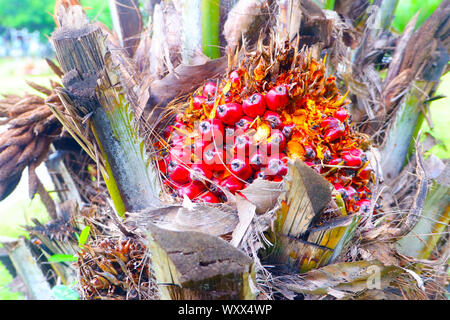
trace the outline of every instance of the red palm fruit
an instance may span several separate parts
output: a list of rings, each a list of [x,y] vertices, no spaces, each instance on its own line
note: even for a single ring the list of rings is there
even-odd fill
[[[269,122],[273,130],[281,127],[282,125],[282,121],[280,116],[278,113],[270,111],[266,111],[263,116],[263,119]]]
[[[308,159],[315,159],[316,157],[316,153],[314,149],[311,145],[306,145],[304,146],[305,152],[305,158]]]
[[[248,136],[244,135],[240,135],[235,137],[234,147],[233,148],[234,154],[238,157],[242,159],[246,157],[248,157],[249,154],[251,149],[255,149],[255,147],[252,143],[251,139]]]
[[[226,127],[225,130],[225,138],[230,137],[228,138],[233,138],[234,141],[234,138],[236,131],[234,127]]]
[[[355,207],[359,209],[360,210],[365,213],[369,211],[371,203],[371,201],[366,199],[361,199],[363,200],[360,200],[355,203]]]
[[[198,202],[215,203],[219,203],[221,202],[219,198],[213,193],[209,191],[207,191],[201,195],[196,199]]]
[[[164,158],[163,158],[157,161],[157,167],[161,173],[166,174],[167,170],[168,162],[168,157]]]
[[[342,122],[343,122],[348,119],[349,115],[346,109],[344,108],[342,108],[334,112],[334,117]]]
[[[286,123],[283,127],[282,132],[288,140],[290,138],[292,134],[295,127],[295,124],[291,123],[287,124]]]
[[[360,179],[364,181],[366,181],[370,179],[373,170],[370,167],[366,166],[365,167],[358,171],[357,176]]]
[[[217,87],[215,83],[213,82],[208,82],[204,85],[203,90],[203,95],[206,97],[210,97],[215,96],[217,89]]]
[[[243,116],[236,124],[236,128],[237,130],[241,130],[243,132],[247,131],[250,127],[253,121],[253,119],[247,116]]]
[[[281,176],[274,176],[271,181],[276,182],[281,182],[283,179],[283,177]]]
[[[238,72],[236,71],[232,71],[229,76],[230,82],[231,82],[231,86],[234,88],[238,87],[240,84],[240,77]]]
[[[190,182],[190,173],[188,169],[186,168],[187,166],[179,162],[175,161],[170,161],[168,167],[168,171],[169,177],[172,181],[176,183],[183,184]]]
[[[266,154],[265,154],[258,149],[254,152],[253,152],[249,158],[249,162],[252,167],[255,171],[260,169],[261,167],[266,165],[267,163],[267,158]]]
[[[224,127],[221,121],[217,119],[207,119],[209,120],[204,120],[199,123],[198,129],[202,139],[208,141],[212,141],[214,137],[214,141],[217,145],[221,145],[223,144],[224,136]]]
[[[242,118],[243,114],[242,108],[241,104],[235,103],[225,103],[227,104],[219,105],[217,108],[217,117],[224,123],[229,125],[233,125],[239,121]]]
[[[226,127],[225,130],[224,144],[224,148],[227,150],[229,150],[233,147],[236,135],[236,131],[234,127]]]
[[[208,140],[205,140],[200,138],[196,138],[192,146],[192,150],[197,157],[201,158],[205,149],[211,144],[213,144],[213,142]]]
[[[356,167],[360,167],[365,160],[366,162],[366,157],[364,153],[360,149],[356,148],[351,148],[353,149],[343,151],[341,154],[343,161],[344,159],[344,164],[347,166]]]
[[[209,166],[210,166],[211,170],[214,171],[221,171],[225,170],[225,154],[222,148],[217,149],[214,145],[211,145],[207,147],[203,153],[203,163]]]
[[[227,178],[220,182],[220,186],[224,188],[226,188],[233,194],[237,191],[242,189],[243,187],[243,182],[233,176],[231,176]]]
[[[203,163],[195,163],[191,165],[190,170],[191,168],[190,174],[190,178],[192,181],[201,180],[205,178],[207,179],[211,179],[212,177],[212,171],[210,170],[210,166],[207,165]]]
[[[185,195],[191,200],[195,198],[203,192],[204,192],[205,188],[205,187],[201,182],[197,181],[192,181],[191,183],[183,185],[177,190],[178,192],[179,197],[183,198]]]
[[[250,117],[255,118],[258,116],[263,116],[265,112],[266,108],[264,96],[259,93],[255,93],[243,101],[242,109],[243,109],[244,114],[245,114]]]
[[[334,141],[341,137],[345,134],[345,129],[344,125],[339,126],[334,128],[331,128],[325,131],[324,136],[324,140],[328,142]]]
[[[331,160],[328,161],[328,164],[331,165],[340,165],[343,160],[341,159],[343,158],[337,157],[332,157]]]
[[[184,143],[177,143],[170,149],[168,159],[169,157],[169,161],[174,161],[187,164],[191,161],[191,151],[189,146],[185,146]]]
[[[206,103],[207,99],[205,96],[194,96],[193,99],[193,110],[197,110],[201,109],[203,104]]]
[[[235,175],[237,177],[243,180],[247,180],[253,173],[252,167],[251,166],[248,161],[248,158],[243,159],[243,158],[234,157],[231,161],[227,166],[231,173]]]
[[[326,128],[327,129],[339,127],[342,123],[341,121],[334,117],[325,117],[320,124],[321,129],[322,128]]]
[[[263,170],[260,170],[256,172],[255,173],[253,177],[255,178],[253,179],[259,179],[257,178],[263,179],[267,179],[267,174],[266,176],[265,170],[261,169]]]
[[[273,111],[276,111],[286,106],[289,102],[288,94],[287,89],[285,86],[281,85],[278,86],[273,88],[266,94],[265,99],[266,104],[267,108]]]
[[[286,149],[286,139],[285,137],[280,130],[277,129],[273,130],[270,136],[267,140],[267,150],[268,154],[272,154],[282,152]]]
[[[346,187],[345,190],[349,199],[353,199],[357,194],[357,192],[353,187],[349,185],[349,186]]]
[[[270,156],[267,160],[267,166],[265,171],[266,175],[271,176],[283,176],[287,173],[288,169],[287,164],[287,157],[285,154],[281,153],[277,153]]]

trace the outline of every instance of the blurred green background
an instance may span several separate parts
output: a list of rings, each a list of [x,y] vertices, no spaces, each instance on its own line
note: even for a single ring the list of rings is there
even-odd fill
[[[5,0],[0,0],[0,34],[5,27],[16,28],[26,28],[30,31],[40,30],[42,40],[45,41],[54,28],[54,22],[51,13],[54,7],[55,0],[21,0],[17,1]],[[23,178],[20,185],[12,195],[0,203],[0,236],[16,237],[26,234],[21,226],[29,224],[31,217],[37,217],[42,223],[48,219],[44,207],[40,201],[38,196],[31,201],[27,197],[26,179]],[[41,58],[25,58],[0,58],[0,93],[9,93],[22,94],[26,91],[33,92],[31,88],[26,85],[25,80],[30,80],[43,85],[49,84],[48,79],[57,79]],[[432,152],[441,158],[450,158],[450,136],[449,132],[450,120],[449,97],[431,103],[431,117],[434,127],[432,131],[424,121],[423,129],[444,143],[434,147]],[[422,24],[432,13],[441,2],[441,0],[420,1],[416,0],[400,0],[395,15],[393,27],[396,31],[401,32],[412,17],[420,10],[418,22]],[[92,19],[101,21],[111,28],[112,24],[107,0],[81,0],[82,4],[86,7],[88,16]],[[24,299],[23,295],[10,289],[8,285],[12,282],[12,277],[0,262],[0,300],[11,299]],[[450,90],[450,73],[443,77],[436,95],[446,95]],[[52,188],[49,180],[42,177],[43,173],[38,171],[39,176],[48,187]]]

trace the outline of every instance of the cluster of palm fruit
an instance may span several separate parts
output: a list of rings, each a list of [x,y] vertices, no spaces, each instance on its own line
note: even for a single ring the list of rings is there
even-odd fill
[[[280,182],[288,171],[287,159],[299,158],[327,179],[341,195],[349,212],[369,209],[371,192],[369,187],[372,177],[372,172],[362,147],[367,145],[367,141],[351,129],[351,120],[345,97],[340,94],[333,77],[325,74],[325,61],[316,61],[306,52],[297,52],[290,46],[275,60],[267,58],[274,55],[256,54],[248,56],[220,82],[208,82],[192,95],[184,111],[176,115],[175,122],[167,127],[162,145],[166,149],[158,163],[160,171],[164,174],[166,187],[175,195],[182,198],[187,195],[191,200],[214,203],[226,201],[225,189],[234,194],[245,188],[257,178]]]

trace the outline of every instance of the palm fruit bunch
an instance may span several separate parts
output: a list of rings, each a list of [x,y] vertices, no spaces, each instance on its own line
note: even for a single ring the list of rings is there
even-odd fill
[[[165,130],[165,140],[159,147],[166,147],[158,163],[159,168],[165,178],[165,184],[173,195],[182,198],[186,196],[195,201],[214,203],[226,201],[226,190],[234,194],[244,189],[257,178],[280,182],[288,171],[287,160],[299,158],[329,181],[345,202],[347,212],[369,209],[371,192],[370,187],[372,171],[363,148],[368,146],[368,141],[352,129],[348,103],[337,87],[335,77],[326,74],[326,57],[320,61],[315,60],[308,51],[298,51],[287,43],[281,50],[272,53],[270,46],[258,52],[246,55],[236,67],[231,68],[220,82],[209,81],[191,95],[182,112],[176,113],[175,120]]]

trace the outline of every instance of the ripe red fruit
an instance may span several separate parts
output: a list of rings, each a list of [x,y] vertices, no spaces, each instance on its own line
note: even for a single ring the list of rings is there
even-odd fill
[[[244,135],[240,135],[235,138],[234,149],[234,154],[238,157],[242,159],[248,156],[250,152],[250,150],[255,148],[251,141],[251,140],[248,136]]]
[[[203,95],[207,97],[215,96],[217,88],[216,84],[213,82],[207,82],[204,86],[203,91]]]
[[[194,96],[193,99],[193,110],[196,110],[201,109],[202,105],[202,104],[206,103],[207,100],[206,97],[202,96]]]
[[[267,167],[265,171],[266,175],[271,176],[283,176],[287,173],[288,169],[287,164],[287,157],[286,155],[282,153],[278,153],[270,156],[267,161]]]
[[[349,199],[353,199],[357,194],[357,192],[353,187],[349,185],[349,186],[346,187],[345,190]]]
[[[243,115],[242,107],[240,104],[236,103],[225,103],[227,104],[219,105],[217,108],[217,117],[224,123],[229,125],[233,125],[241,119]]]
[[[241,130],[244,132],[249,129],[251,124],[252,124],[253,120],[253,119],[247,116],[243,116],[236,124],[236,129]]]
[[[328,162],[329,165],[340,165],[343,160],[341,160],[343,159],[339,157],[335,157],[333,158],[329,161]]]
[[[170,149],[169,154],[169,161],[173,161],[188,164],[191,160],[191,151],[189,146],[185,146],[183,142],[179,142],[176,144]]]
[[[213,140],[213,137],[216,144],[217,145],[221,145],[223,144],[224,136],[224,127],[221,121],[217,119],[209,119],[200,122],[198,129],[201,135],[202,140],[211,141]]]
[[[280,115],[278,113],[270,111],[266,111],[263,116],[263,119],[269,122],[272,128],[275,129],[281,127],[282,123]]]
[[[274,176],[271,181],[276,182],[281,182],[283,179],[283,177],[281,176]]]
[[[211,192],[209,191],[199,196],[197,199],[198,202],[215,203],[220,203],[220,199],[215,195]]]
[[[341,137],[345,134],[345,128],[342,124],[341,126],[334,128],[329,129],[325,131],[324,138],[325,141],[330,142],[336,140]]]
[[[358,171],[357,176],[360,179],[364,181],[366,181],[370,179],[371,175],[373,170],[370,167],[366,166],[364,168]]]
[[[230,163],[228,164],[228,168],[232,174],[243,180],[247,180],[253,173],[252,167],[250,165],[247,158],[245,159],[239,158],[235,157],[237,158],[232,159]]]
[[[348,119],[349,115],[346,109],[342,108],[334,112],[334,117],[342,122],[343,122]]]
[[[268,154],[270,154],[282,152],[286,149],[286,139],[285,137],[280,130],[276,129],[272,130],[272,134],[270,136],[267,140],[267,150]]]
[[[265,170],[261,170],[257,171],[254,175],[254,179],[259,179],[257,178],[263,179],[267,179],[267,174],[266,176]]]
[[[197,180],[201,180],[205,178],[210,179],[212,178],[212,171],[211,171],[209,166],[203,163],[196,163],[191,165],[190,169],[191,169],[190,175],[190,179],[193,181]]]
[[[319,127],[328,129],[335,128],[342,126],[342,122],[336,118],[332,117],[328,117],[324,119],[321,122]]]
[[[366,158],[365,154],[361,150],[357,148],[353,148],[353,149],[343,151],[341,154],[343,161],[344,159],[344,164],[347,166],[356,167],[360,167],[365,160],[366,162]]]
[[[222,181],[220,184],[221,187],[226,188],[233,194],[237,191],[242,189],[243,187],[243,183],[238,179],[233,176],[230,176]]]
[[[289,102],[288,94],[287,91],[286,87],[282,85],[273,88],[266,94],[265,99],[266,104],[267,108],[273,111],[276,111],[286,106]]]
[[[244,114],[245,114],[250,117],[255,118],[258,116],[263,116],[264,113],[266,109],[265,101],[264,96],[259,93],[255,93],[243,101],[243,105],[242,106]]]
[[[203,153],[206,148],[207,147],[211,144],[213,144],[213,142],[199,138],[196,138],[192,146],[192,150],[194,154],[195,154],[197,158],[202,158]]]
[[[205,187],[201,182],[197,181],[193,181],[190,183],[182,186],[177,190],[178,192],[179,197],[183,197],[182,198],[186,195],[189,199],[193,199],[203,192],[205,189]]]
[[[287,139],[291,137],[292,134],[295,127],[295,124],[291,123],[289,124],[287,124],[283,126],[282,132],[285,136]]]
[[[169,178],[173,181],[180,184],[184,184],[189,182],[190,180],[190,174],[188,169],[186,168],[187,166],[178,162],[174,161],[170,161],[168,166],[168,170]]]
[[[161,173],[162,172],[164,175],[167,172],[168,160],[167,158],[163,158],[157,161],[157,167]]]
[[[229,77],[232,87],[234,88],[240,85],[240,77],[237,71],[234,71],[230,73]]]
[[[306,145],[304,146],[305,152],[305,158],[308,159],[315,159],[316,157],[316,153],[314,149],[311,145]]]
[[[267,163],[267,157],[264,153],[259,150],[256,150],[249,158],[249,162],[253,169],[255,170],[259,170],[261,167],[266,165]]]
[[[210,166],[213,171],[221,171],[225,170],[225,154],[222,148],[217,149],[213,146],[215,145],[211,145],[207,147],[203,153],[203,163],[209,166]]]
[[[355,203],[355,207],[360,208],[358,209],[365,213],[370,209],[371,201],[366,199],[362,199]]]

